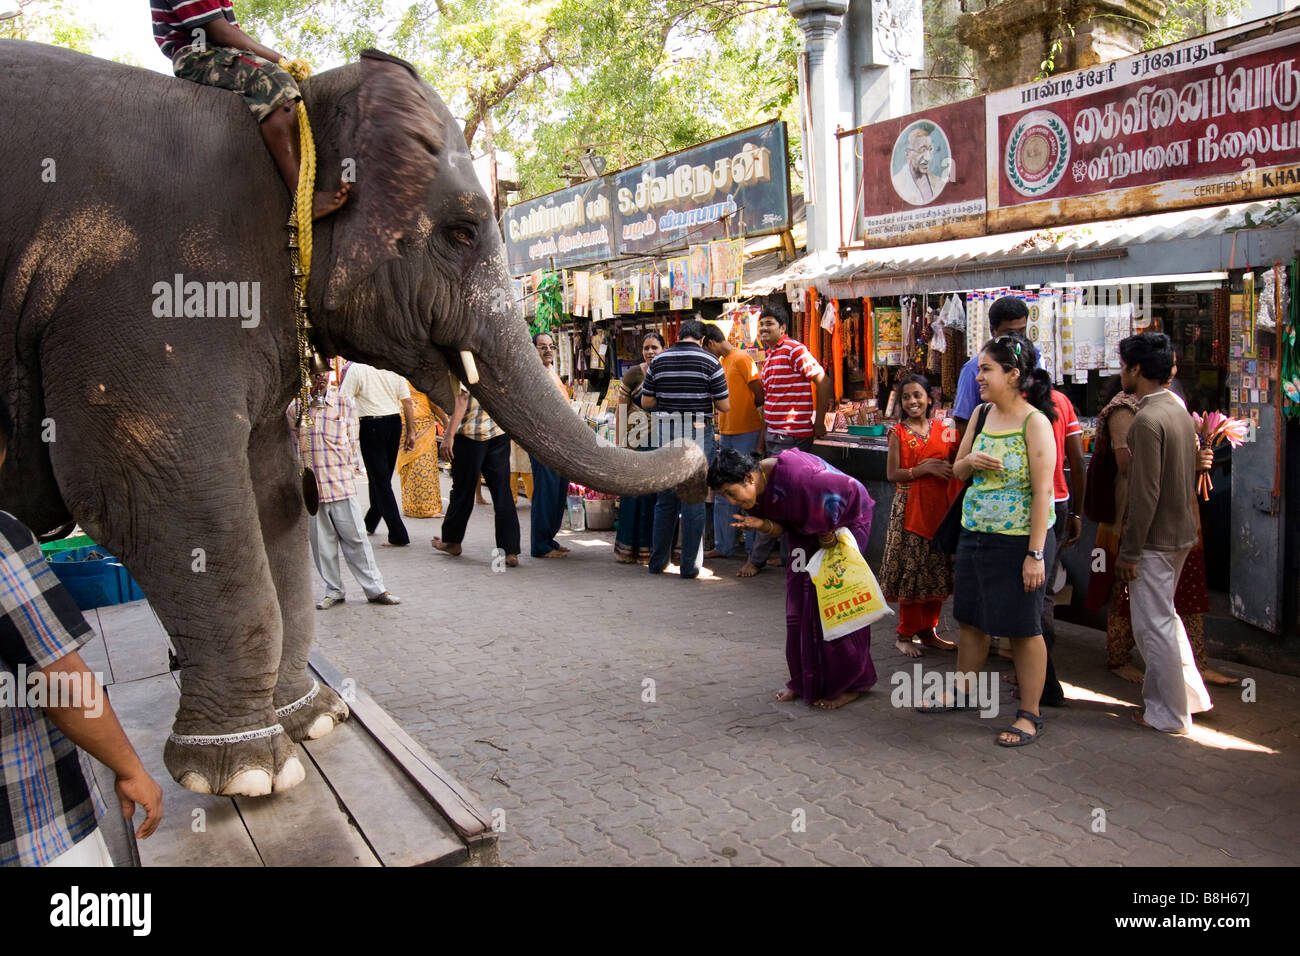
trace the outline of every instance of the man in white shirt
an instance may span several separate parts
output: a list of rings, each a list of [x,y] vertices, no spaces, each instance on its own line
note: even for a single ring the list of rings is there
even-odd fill
[[[406,448],[414,447],[414,406],[406,379],[394,373],[352,361],[345,367],[340,392],[354,402],[360,425],[360,445],[369,483],[369,509],[363,517],[367,534],[374,534],[381,518],[388,528],[388,546],[407,546],[410,539],[401,517],[397,501],[392,488],[392,479],[402,438],[402,419],[406,422]]]

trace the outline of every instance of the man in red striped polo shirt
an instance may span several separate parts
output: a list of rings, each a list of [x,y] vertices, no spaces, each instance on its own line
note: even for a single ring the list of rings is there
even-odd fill
[[[811,453],[814,440],[826,434],[825,414],[832,400],[832,383],[822,367],[805,346],[787,335],[788,319],[782,309],[768,306],[761,315],[758,326],[760,340],[766,351],[761,373],[764,401],[761,411],[764,424],[758,447],[759,456],[774,457],[792,448]],[[759,533],[745,563],[737,574],[742,577],[755,576],[765,565],[777,540]],[[783,542],[782,557],[787,558],[786,548]]]

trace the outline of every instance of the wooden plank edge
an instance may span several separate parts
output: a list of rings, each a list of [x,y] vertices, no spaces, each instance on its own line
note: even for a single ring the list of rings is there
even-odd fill
[[[466,789],[451,775],[380,706],[363,690],[348,688],[353,699],[348,702],[352,714],[371,734],[376,741],[396,762],[419,789],[467,842],[496,841],[497,835],[491,825],[491,816]],[[309,657],[309,663],[320,679],[342,695],[343,675],[319,650],[314,650]]]

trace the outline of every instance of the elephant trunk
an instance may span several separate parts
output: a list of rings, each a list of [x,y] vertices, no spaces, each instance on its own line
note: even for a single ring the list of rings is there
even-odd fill
[[[700,448],[691,444],[666,447],[645,453],[619,448],[599,438],[574,412],[543,365],[521,323],[498,337],[501,348],[494,357],[481,356],[477,363],[480,379],[468,388],[500,427],[527,451],[566,479],[605,493],[639,496],[675,486],[687,500],[703,500],[706,463]]]

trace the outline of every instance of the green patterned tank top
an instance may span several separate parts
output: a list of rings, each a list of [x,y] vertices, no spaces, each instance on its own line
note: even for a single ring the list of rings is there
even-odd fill
[[[1030,535],[1032,491],[1026,435],[1029,416],[1042,413],[1035,410],[1026,418],[1020,430],[1008,432],[982,431],[973,441],[972,452],[981,452],[1000,459],[1003,464],[1002,470],[978,470],[973,473],[971,484],[965,495],[962,510],[962,527],[973,532],[1014,535]]]

